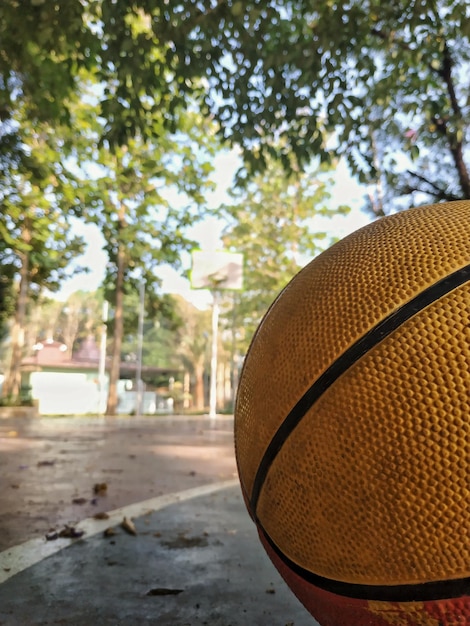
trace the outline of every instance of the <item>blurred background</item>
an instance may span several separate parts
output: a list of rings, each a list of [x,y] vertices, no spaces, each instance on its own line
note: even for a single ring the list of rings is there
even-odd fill
[[[469,86],[469,7],[449,0],[392,3],[362,2],[228,0],[224,3],[163,0],[108,2],[104,0],[24,0],[3,0],[0,10],[0,353],[1,410],[11,414],[137,414],[232,412],[240,368],[256,327],[272,301],[299,269],[337,240],[374,219],[419,204],[469,198],[468,154]],[[218,280],[201,289],[190,283],[195,250],[242,255],[243,288]]]

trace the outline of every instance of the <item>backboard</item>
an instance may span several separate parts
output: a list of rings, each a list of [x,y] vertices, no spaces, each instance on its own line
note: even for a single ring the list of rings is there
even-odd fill
[[[229,290],[241,290],[243,282],[243,255],[240,253],[234,253],[222,251],[213,251],[193,250],[192,255],[191,286],[194,289]]]

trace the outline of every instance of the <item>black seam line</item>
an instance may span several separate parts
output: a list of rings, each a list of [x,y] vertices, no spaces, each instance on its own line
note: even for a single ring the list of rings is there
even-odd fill
[[[393,602],[420,602],[456,598],[470,595],[470,577],[411,584],[395,585],[374,585],[351,583],[329,579],[318,575],[300,566],[290,559],[281,551],[277,547],[262,528],[263,536],[278,558],[292,571],[308,583],[334,594],[349,598]]]
[[[313,405],[333,383],[366,353],[410,318],[440,298],[466,282],[470,279],[470,265],[467,265],[442,279],[421,292],[381,321],[336,359],[312,385],[300,399],[287,416],[274,435],[262,458],[254,481],[250,503],[252,514],[256,517],[256,509],[261,490],[270,467],[286,440]]]

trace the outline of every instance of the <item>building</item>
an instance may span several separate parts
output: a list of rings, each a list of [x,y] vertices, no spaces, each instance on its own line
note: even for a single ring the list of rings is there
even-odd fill
[[[110,362],[108,358],[104,364],[105,377],[100,382],[100,352],[93,337],[89,336],[82,343],[79,349],[71,355],[65,344],[50,339],[36,343],[33,347],[33,354],[22,361],[22,386],[30,388],[32,398],[38,402],[39,413],[46,415],[80,415],[105,413],[109,380],[107,372]],[[119,400],[118,413],[126,414],[135,412],[137,395],[135,389],[136,364],[122,362],[120,370],[120,379],[118,383],[118,394]],[[171,412],[173,407],[172,400],[167,394],[161,395],[155,390],[146,390],[143,395],[142,412],[151,414]],[[158,375],[167,378],[169,390],[174,379],[181,373],[177,370],[142,367],[142,376],[145,385],[145,375]]]

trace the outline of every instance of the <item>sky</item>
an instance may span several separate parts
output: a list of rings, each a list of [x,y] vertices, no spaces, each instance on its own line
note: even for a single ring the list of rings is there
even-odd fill
[[[338,215],[332,218],[325,218],[324,225],[319,224],[319,230],[322,228],[336,237],[341,238],[370,222],[370,216],[361,211],[360,207],[363,203],[364,190],[350,177],[345,165],[341,163],[336,171],[331,201],[332,205],[347,204],[353,208],[347,216]],[[107,257],[102,249],[103,241],[101,234],[96,226],[77,222],[75,234],[83,236],[87,244],[85,253],[77,259],[77,264],[90,268],[90,272],[76,275],[64,282],[61,289],[54,297],[64,301],[74,292],[79,290],[93,291],[98,288],[104,277]],[[208,206],[215,207],[229,200],[227,193],[232,183],[235,173],[240,165],[239,156],[233,151],[218,155],[214,160],[216,189],[207,196]],[[180,294],[199,308],[206,308],[212,301],[211,294],[206,290],[197,290],[191,289],[189,281],[181,276],[179,272],[170,267],[159,268],[158,276],[162,279],[162,289],[164,293]],[[223,222],[212,217],[195,224],[188,234],[192,238],[199,242],[200,248],[204,250],[219,249],[221,232],[224,226]],[[187,265],[191,262],[188,254]]]

